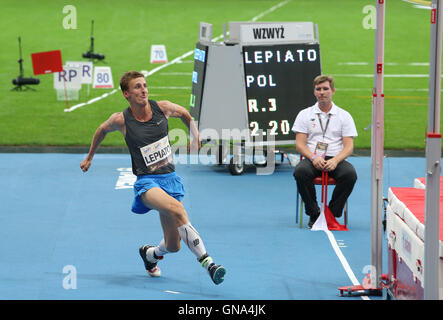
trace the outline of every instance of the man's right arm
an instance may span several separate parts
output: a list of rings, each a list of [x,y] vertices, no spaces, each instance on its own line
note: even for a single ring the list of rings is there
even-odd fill
[[[102,123],[97,129],[93,137],[91,145],[88,154],[85,159],[81,162],[80,167],[83,172],[86,172],[89,168],[91,164],[96,151],[102,142],[106,138],[107,133],[118,130],[124,134],[124,118],[122,112],[118,112],[111,115],[109,119]]]

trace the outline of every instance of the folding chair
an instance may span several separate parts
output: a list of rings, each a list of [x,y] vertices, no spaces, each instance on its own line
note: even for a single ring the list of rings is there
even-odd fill
[[[322,184],[322,176],[320,176],[313,179],[314,186],[319,185],[323,186],[322,187],[322,191],[321,204],[326,206],[327,202],[327,187],[331,185],[336,185],[336,181],[334,178],[327,176],[327,180],[325,185]],[[299,214],[300,212],[300,222],[299,227],[302,228],[303,226],[303,202],[302,200],[297,185],[297,195],[296,202],[297,200],[296,209],[296,225],[298,222]],[[344,207],[344,225],[347,226],[347,219],[348,205],[347,200]],[[299,158],[302,159],[302,156]]]

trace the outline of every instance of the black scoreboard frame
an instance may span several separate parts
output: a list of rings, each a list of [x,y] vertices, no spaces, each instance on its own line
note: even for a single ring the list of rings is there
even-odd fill
[[[247,99],[246,104],[248,112],[248,122],[251,138],[254,139],[261,134],[265,145],[269,135],[273,135],[274,145],[295,144],[295,134],[291,129],[296,117],[301,110],[316,103],[313,93],[313,79],[321,73],[321,62],[320,47],[318,43],[309,44],[305,43],[293,43],[291,44],[278,44],[242,45],[246,95]]]
[[[195,121],[199,122],[200,118],[202,103],[204,84],[204,80],[206,72],[207,59],[208,55],[208,45],[205,45],[198,42],[194,51],[194,69],[192,75],[192,90],[190,100],[191,114],[194,118]]]

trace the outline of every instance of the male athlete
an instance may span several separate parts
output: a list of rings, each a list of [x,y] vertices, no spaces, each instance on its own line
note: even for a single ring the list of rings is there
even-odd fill
[[[226,271],[222,265],[216,265],[206,251],[202,238],[189,221],[187,213],[182,204],[184,189],[180,178],[176,173],[168,138],[168,117],[179,117],[188,128],[193,138],[191,142],[193,147],[200,148],[199,134],[190,114],[185,108],[169,101],[156,101],[148,99],[148,90],[144,75],[135,71],[130,71],[121,75],[120,86],[124,96],[129,101],[129,107],[122,111],[112,114],[109,119],[100,125],[94,134],[88,155],[80,164],[82,171],[86,172],[89,168],[96,150],[109,132],[118,130],[123,134],[131,156],[133,172],[137,177],[134,187],[134,198],[131,210],[135,213],[142,214],[152,210],[158,211],[163,231],[164,237],[157,246],[144,245],[138,250],[143,261],[147,272],[151,277],[160,277],[161,271],[157,264],[165,254],[180,251],[180,241],[183,240],[209,274],[215,285],[223,282]]]

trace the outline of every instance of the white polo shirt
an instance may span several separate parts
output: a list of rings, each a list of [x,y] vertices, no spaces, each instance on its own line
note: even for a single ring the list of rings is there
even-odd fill
[[[321,111],[316,102],[316,104],[299,112],[293,124],[292,131],[296,133],[298,132],[307,134],[307,147],[314,153],[317,143],[318,142],[323,142],[328,144],[326,156],[336,156],[343,148],[342,137],[356,137],[358,136],[354,121],[350,113],[332,103],[332,107],[328,114]],[[322,125],[326,129],[325,134],[323,139]],[[328,119],[330,113],[330,120],[327,129],[326,126]],[[318,116],[319,115],[322,122],[321,126]]]

